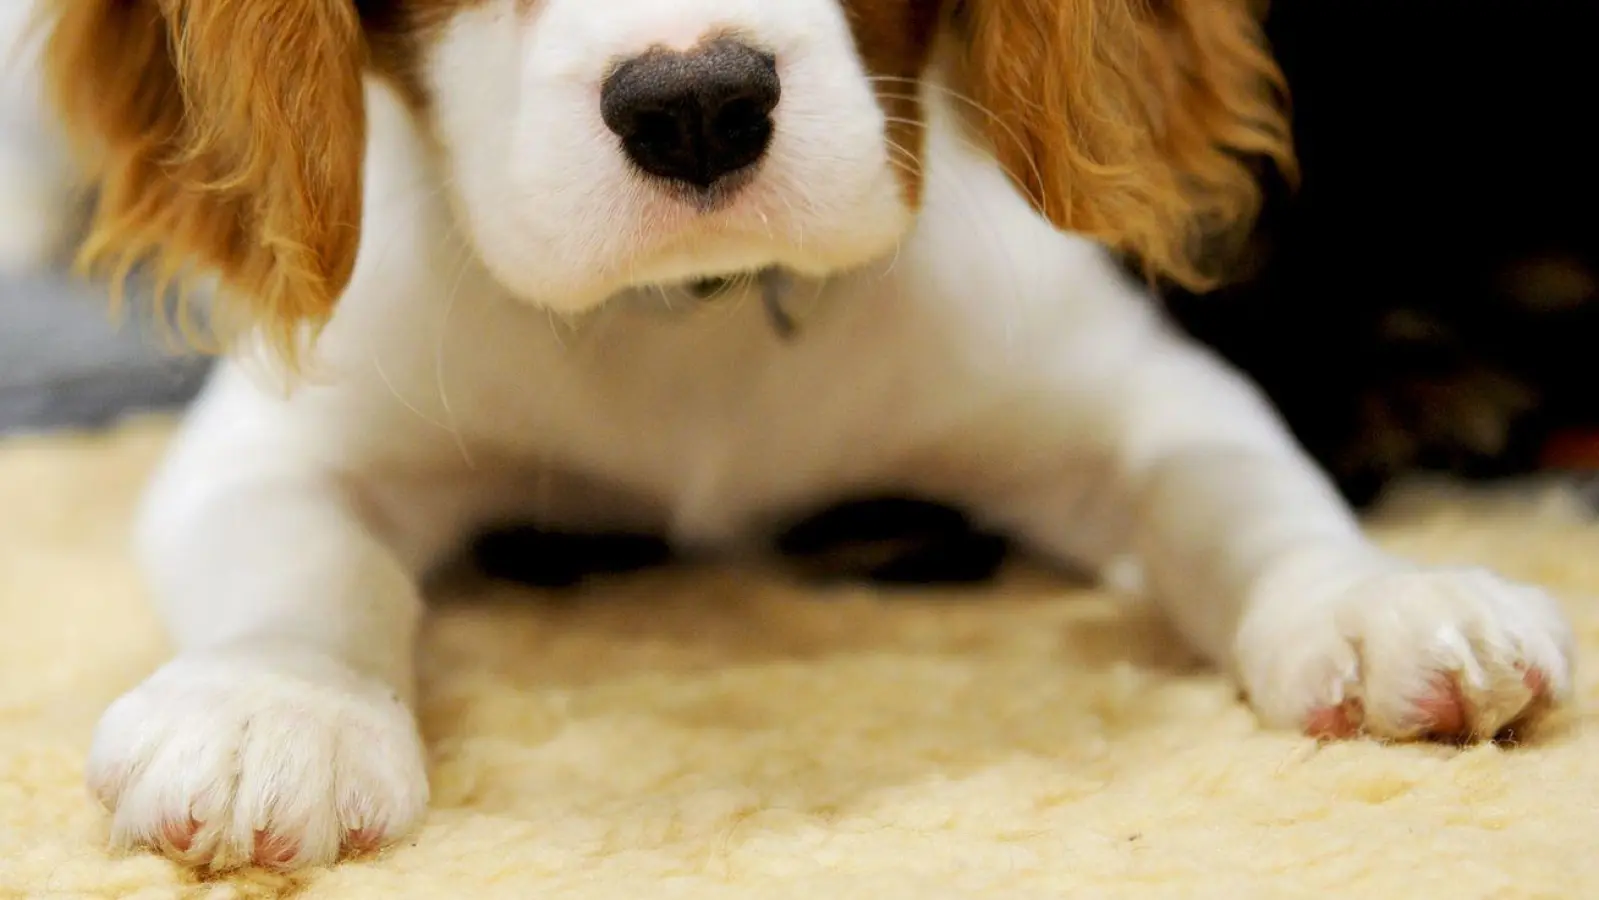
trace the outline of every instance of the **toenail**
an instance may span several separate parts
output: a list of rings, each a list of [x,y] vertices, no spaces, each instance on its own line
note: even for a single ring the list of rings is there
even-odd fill
[[[185,852],[191,849],[195,837],[200,827],[200,823],[191,817],[186,823],[170,822],[163,824],[161,831],[161,836],[166,843],[179,852]]]
[[[272,866],[283,866],[289,864],[299,852],[298,842],[263,831],[257,831],[255,835],[253,860],[259,865]]]
[[[1537,697],[1541,697],[1547,694],[1549,689],[1548,678],[1541,669],[1529,668],[1523,674],[1524,685]]]
[[[381,843],[382,829],[374,827],[355,829],[346,836],[345,847],[353,854],[364,854],[377,848]]]
[[[1306,722],[1304,730],[1307,735],[1320,739],[1337,739],[1353,737],[1360,731],[1360,707],[1358,701],[1351,700],[1337,706],[1323,708],[1312,713]]]
[[[1453,679],[1441,678],[1435,682],[1435,691],[1415,704],[1421,715],[1421,721],[1431,734],[1442,735],[1459,735],[1467,730],[1466,704],[1457,683]]]
[[[89,789],[98,802],[108,811],[113,811],[122,787],[122,780],[121,773],[117,773],[103,778],[91,777],[89,781]]]

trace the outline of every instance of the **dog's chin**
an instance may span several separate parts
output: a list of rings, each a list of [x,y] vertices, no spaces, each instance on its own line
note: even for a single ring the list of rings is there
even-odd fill
[[[747,297],[752,292],[758,297],[767,322],[774,334],[785,340],[793,338],[799,328],[791,314],[789,299],[795,273],[775,265],[756,270],[701,275],[684,282],[659,285],[644,295],[660,301],[660,306],[669,312],[676,311],[669,298],[687,298],[695,306],[712,303],[734,297]]]
[[[843,253],[818,253],[809,248],[732,247],[719,252],[710,248],[698,253],[664,256],[632,271],[631,277],[616,286],[613,295],[635,290],[682,289],[692,290],[701,285],[725,286],[730,283],[761,281],[774,274],[811,281],[821,281],[853,271],[883,257],[895,244],[891,241],[882,242],[886,250],[865,241]]]
[[[766,284],[771,273],[781,273],[786,280],[823,281],[868,265],[892,252],[900,234],[855,233],[817,235],[806,241],[788,241],[783,234],[755,233],[743,228],[716,227],[676,230],[657,227],[642,230],[647,237],[612,244],[588,264],[572,259],[546,260],[557,264],[547,268],[504,265],[505,257],[482,256],[492,276],[521,302],[561,316],[582,316],[632,294],[670,294],[676,298],[699,293],[726,297],[728,286]]]
[[[740,242],[736,244],[703,240],[699,241],[685,241],[689,246],[683,251],[656,254],[646,265],[635,267],[620,290],[651,289],[666,287],[688,287],[700,282],[723,282],[753,275],[769,269],[786,267],[787,261],[778,249],[751,243]]]

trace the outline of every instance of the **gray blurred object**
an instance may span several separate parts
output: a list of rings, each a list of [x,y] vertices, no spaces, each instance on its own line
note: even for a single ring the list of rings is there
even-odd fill
[[[82,220],[75,172],[52,119],[42,102],[36,59],[40,31],[30,29],[33,4],[13,0],[0,0],[0,274],[0,434],[61,428],[92,428],[109,424],[131,411],[169,409],[190,399],[199,385],[207,363],[166,350],[154,330],[134,319],[117,328],[108,314],[105,287],[87,284],[65,275],[65,265],[48,263],[49,256],[66,256]]]
[[[130,316],[118,324],[109,313],[105,287],[86,283],[57,272],[46,272],[31,276],[0,278],[0,433],[103,427],[130,413],[167,410],[184,405],[197,391],[210,362],[168,346],[148,323]],[[146,306],[130,297],[130,307]]]

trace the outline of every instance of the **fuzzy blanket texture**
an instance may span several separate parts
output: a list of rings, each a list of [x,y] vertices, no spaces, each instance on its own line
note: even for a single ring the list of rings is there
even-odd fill
[[[38,898],[572,898],[873,898],[1519,898],[1599,898],[1599,736],[1593,667],[1580,668],[1581,704],[1513,746],[1439,747],[1317,742],[1259,729],[1226,680],[1194,663],[1147,607],[1020,569],[984,589],[886,593],[859,588],[816,590],[756,571],[664,571],[616,580],[568,597],[467,581],[444,593],[426,633],[422,720],[430,748],[435,809],[412,839],[375,857],[291,877],[250,870],[206,881],[155,856],[107,854],[105,818],[81,784],[84,752],[99,711],[169,654],[124,546],[133,502],[169,434],[163,422],[144,422],[99,435],[16,439],[0,448],[0,898]],[[1566,598],[1590,660],[1599,645],[1599,522],[1557,492],[1496,497],[1431,486],[1395,498],[1371,523],[1386,544],[1427,560],[1480,562],[1549,586]]]

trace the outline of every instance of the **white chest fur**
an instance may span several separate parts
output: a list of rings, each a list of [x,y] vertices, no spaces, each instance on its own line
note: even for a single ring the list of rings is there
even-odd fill
[[[842,493],[898,488],[958,499],[970,491],[996,487],[1023,465],[1060,465],[1092,427],[1061,416],[1061,384],[1081,385],[1085,399],[1155,324],[1143,298],[1123,283],[1097,248],[1049,229],[964,135],[947,108],[931,108],[921,223],[892,258],[827,282],[795,282],[784,302],[800,324],[795,340],[776,336],[754,288],[738,289],[689,310],[687,295],[643,292],[575,321],[565,321],[510,298],[442,228],[450,220],[400,112],[377,97],[374,103],[375,154],[369,166],[368,233],[355,283],[320,346],[322,385],[303,390],[288,403],[351,456],[351,467],[397,455],[426,468],[509,464],[534,474],[548,514],[580,526],[589,518],[662,526],[690,543],[729,541],[746,524]],[[639,503],[635,510],[573,498],[549,485],[550,471],[599,481]]]

